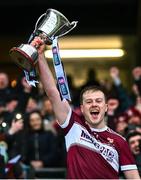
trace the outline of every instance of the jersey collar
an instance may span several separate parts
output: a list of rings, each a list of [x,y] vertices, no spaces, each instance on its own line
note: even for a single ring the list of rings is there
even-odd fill
[[[106,125],[104,128],[99,129],[93,128],[89,128],[92,130],[90,131],[101,132],[106,131],[108,128]]]

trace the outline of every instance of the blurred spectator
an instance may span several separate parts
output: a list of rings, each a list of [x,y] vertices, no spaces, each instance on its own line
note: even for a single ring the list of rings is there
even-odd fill
[[[31,96],[28,100],[26,108],[26,113],[29,113],[35,110],[38,110],[39,108],[38,103],[36,99],[32,97]]]
[[[40,80],[38,80],[38,84],[37,82],[36,87],[31,86],[33,87],[32,88],[30,95],[31,99],[33,99],[37,102],[39,110],[42,106],[42,102],[45,95],[46,96],[44,89]]]
[[[135,125],[136,126],[141,125],[141,117],[137,114],[132,116],[128,119],[128,124]]]
[[[133,84],[131,88],[131,96],[133,103],[133,105],[137,103],[137,98],[141,96],[141,67],[135,67],[134,69],[133,67],[132,74],[133,80]]]
[[[134,105],[135,110],[137,110],[141,116],[141,96],[137,96],[136,98],[135,107]]]
[[[137,111],[141,116],[141,67],[135,67],[134,69],[133,67],[132,73],[134,80],[134,82],[132,88],[132,96],[131,96],[133,100],[134,103],[132,108],[133,108],[134,111]]]
[[[125,133],[127,133],[131,131],[138,130],[138,131],[140,130],[141,120],[141,113],[140,113],[138,108],[137,110],[137,106],[140,107],[137,105],[136,107],[136,103],[135,105],[127,109],[124,113],[125,117],[126,115],[126,120],[128,124],[128,126]]]
[[[79,99],[79,88],[75,87],[74,83],[73,78],[71,75],[67,75],[67,80],[69,88],[71,98],[71,102],[72,106],[77,107],[79,106],[78,100],[77,102],[76,99]]]
[[[25,109],[29,98],[30,96],[31,88],[32,87],[28,85],[24,77],[21,80],[22,88],[23,86],[22,91],[21,91],[17,93],[16,94],[17,90],[16,90],[7,97],[7,102],[6,102],[4,107],[2,108],[4,109],[2,113],[2,119],[6,124],[6,125],[8,129],[11,125],[12,120],[14,119],[16,114],[19,113],[23,114],[25,113]]]
[[[117,120],[117,116],[118,117],[120,112],[118,111],[119,109],[119,101],[117,97],[118,96],[115,96],[112,92],[109,96],[108,94],[107,105],[108,103],[108,109],[106,115],[107,124],[111,129],[115,130]]]
[[[113,81],[113,87],[112,91],[115,91],[118,99],[119,100],[119,104],[120,112],[122,113],[126,110],[133,105],[133,104],[127,90],[123,87],[120,77],[120,72],[118,68],[116,67],[112,67],[110,68],[110,72],[109,72],[111,77]]]
[[[137,125],[135,130],[140,133],[141,133],[141,125],[138,126]]]
[[[9,79],[8,74],[7,74],[4,72],[0,72],[0,104],[5,104],[7,102],[7,98],[13,93],[12,89],[9,84]]]
[[[134,79],[134,83],[136,86],[138,94],[135,95],[141,95],[141,67],[138,66],[138,67],[133,68],[132,73]]]
[[[79,98],[81,90],[88,86],[94,85],[98,85],[99,87],[100,84],[96,76],[96,72],[94,68],[89,68],[86,75],[86,82],[85,80],[84,84],[81,85],[78,89],[78,94],[77,92],[78,95],[75,100],[75,108],[79,107],[80,105]]]
[[[57,140],[57,146],[60,159],[59,166],[63,166],[64,167],[65,165],[66,151],[64,135],[62,130],[56,121],[56,120],[53,110],[52,105],[48,97],[46,95],[43,99],[42,115],[44,120],[43,121],[44,129],[48,131],[49,130],[56,136]]]
[[[53,110],[52,105],[50,101],[46,95],[43,99],[43,106],[42,104],[43,108],[42,106],[42,112],[43,118],[49,121],[51,121],[55,119],[54,113]]]
[[[23,128],[23,124],[22,119],[18,120],[18,122],[15,118],[12,122],[11,126],[7,132],[1,133],[1,137],[4,137],[2,138],[0,138],[1,140],[3,139],[3,141],[1,141],[1,145],[3,142],[3,148],[5,144],[6,146],[6,152],[3,153],[5,164],[5,168],[7,168],[7,165],[10,159],[15,158],[18,154],[22,155],[23,147],[22,141],[24,140],[23,137],[20,136],[20,132]],[[23,177],[23,173],[21,164],[18,160],[15,164],[14,162],[13,165],[10,165],[9,170],[6,172],[5,177],[8,178],[21,178]]]
[[[116,67],[111,67],[109,72],[113,82],[113,85],[111,89],[107,89],[107,98],[108,110],[106,114],[107,119],[107,123],[110,128],[114,130],[117,130],[120,134],[124,135],[124,131],[127,125],[127,122],[119,120],[119,118],[120,120],[122,115],[125,111],[127,109],[132,105],[132,103],[129,96],[126,91],[123,87],[121,83],[120,76],[119,78],[120,74],[119,69]]]
[[[5,167],[4,158],[0,153],[0,179],[5,179]]]
[[[100,85],[99,81],[98,81],[96,76],[96,72],[94,68],[89,68],[91,69],[88,69],[86,82],[82,85],[81,89],[82,89],[87,86],[96,85]]]
[[[24,155],[24,147],[23,145],[25,140],[24,129],[23,130],[24,126],[23,117],[19,118],[14,117],[16,118],[14,119],[13,120],[11,126],[6,135],[6,140],[8,144],[8,153],[9,159],[11,159],[17,156],[17,155],[21,155],[21,159],[22,161],[22,159]],[[19,162],[18,160],[18,162],[14,164],[13,169],[13,175],[14,177],[20,179],[18,178],[23,178],[24,176],[23,170],[22,168],[22,164],[20,160]]]
[[[44,120],[43,123],[45,130],[50,130],[56,135],[58,133],[56,127],[55,129],[56,118],[55,118],[51,102],[50,101],[46,95],[43,99],[42,106],[42,116]]]
[[[6,155],[4,155],[5,151],[5,149],[3,152],[3,147],[0,147],[0,179],[5,179],[6,175],[5,170],[6,165],[5,158],[4,156]],[[0,143],[5,141],[5,137],[4,134],[0,133]]]
[[[135,158],[136,162],[140,175],[141,177],[141,133],[134,131],[132,132],[131,132],[128,134],[126,138],[130,147],[131,151]]]
[[[131,88],[131,98],[133,102],[134,105],[136,102],[136,98],[140,96],[139,89],[138,91],[138,86],[134,83]]]
[[[85,83],[81,85],[83,86],[80,86],[78,94],[80,94],[81,90],[85,87],[91,85],[100,85],[99,81],[98,81],[96,76],[96,72],[94,68],[89,68],[91,69],[88,69],[86,76],[86,81],[84,82]],[[78,102],[78,99],[77,100]]]
[[[5,112],[7,111],[6,104],[11,96],[14,92],[12,88],[10,87],[9,83],[9,79],[8,74],[7,74],[4,72],[0,72],[0,110],[1,122],[4,121]]]
[[[103,78],[105,79],[100,79],[99,82],[101,87],[105,88],[108,92],[111,90],[113,85],[112,81],[108,78]]]
[[[120,115],[117,120],[116,124],[116,128],[115,131],[124,137],[126,133],[128,125],[128,123],[125,115],[123,114],[124,115]]]
[[[58,160],[59,158],[57,152],[57,140],[55,135],[50,131],[45,131],[43,127],[43,119],[41,115],[40,111],[34,111],[29,113],[29,118],[28,120],[29,124],[29,128],[27,133],[26,146],[25,160],[25,164],[32,166],[34,169],[46,167],[53,167],[58,166]]]

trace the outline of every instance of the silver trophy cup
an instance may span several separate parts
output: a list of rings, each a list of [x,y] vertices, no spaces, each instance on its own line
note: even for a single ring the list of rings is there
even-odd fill
[[[68,19],[61,13],[58,11],[54,9],[47,9],[46,13],[42,14],[38,19],[35,26],[35,29],[30,38],[27,44],[21,44],[20,46],[11,48],[9,54],[10,52],[11,59],[21,68],[27,71],[31,71],[35,66],[37,61],[38,55],[37,48],[39,47],[34,47],[31,45],[30,44],[32,40],[33,40],[35,36],[39,36],[45,43],[46,44],[50,45],[55,37],[60,37],[66,34],[70,31],[77,25],[77,21],[74,21],[70,23]]]

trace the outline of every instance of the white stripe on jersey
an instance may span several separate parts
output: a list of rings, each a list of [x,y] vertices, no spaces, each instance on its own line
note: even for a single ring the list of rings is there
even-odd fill
[[[107,162],[108,163],[118,172],[119,170],[119,157],[117,152],[115,148],[106,144],[104,144],[99,141],[87,131],[84,127],[79,124],[75,122],[69,131],[69,132],[65,137],[66,141],[66,145],[67,151],[72,145],[76,144],[80,146],[82,146],[90,150],[100,154]]]
[[[121,169],[122,171],[129,170],[137,169],[137,166],[135,165],[125,165],[121,166]]]
[[[72,114],[72,109],[70,108],[69,112],[65,121],[61,126],[60,124],[58,125],[62,128],[66,128],[69,124],[70,119]]]

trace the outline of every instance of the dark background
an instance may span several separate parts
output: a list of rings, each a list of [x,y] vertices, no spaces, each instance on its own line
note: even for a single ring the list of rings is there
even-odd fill
[[[38,18],[41,14],[45,13],[48,8],[56,9],[63,13],[70,21],[77,20],[79,23],[76,29],[70,33],[75,34],[137,34],[138,17],[139,1],[137,0],[78,0],[37,0],[23,0],[25,1],[19,0],[0,0],[0,24],[1,22],[0,31],[0,35],[18,35],[23,36],[27,35],[31,33]]]

